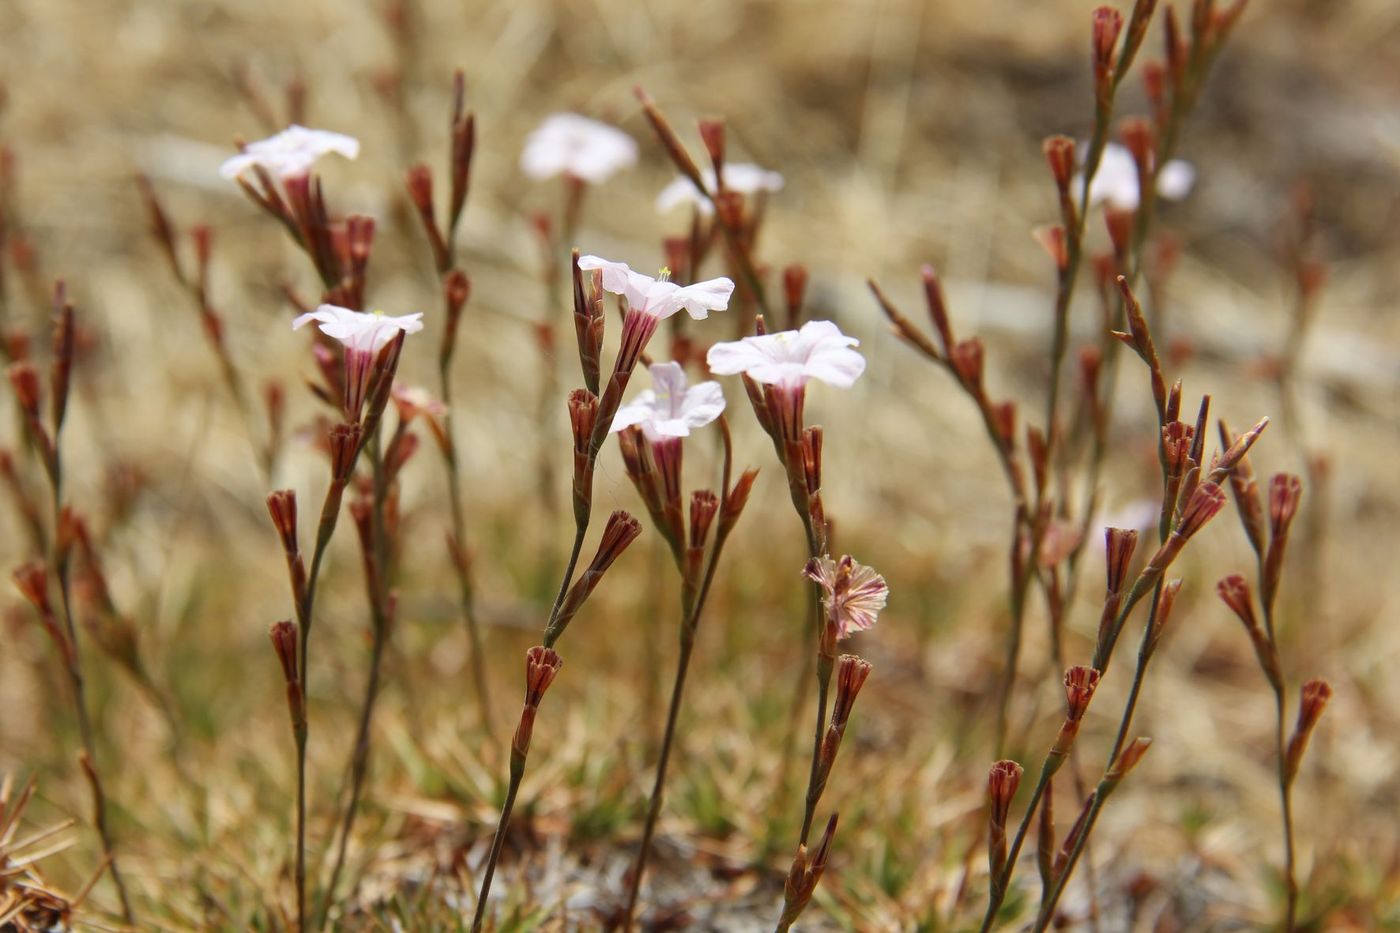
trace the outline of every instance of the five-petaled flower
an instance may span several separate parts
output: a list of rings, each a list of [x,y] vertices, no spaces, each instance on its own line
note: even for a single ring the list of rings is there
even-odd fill
[[[707,363],[712,373],[719,375],[743,373],[755,381],[788,389],[802,389],[810,377],[841,388],[849,388],[865,369],[865,360],[854,348],[860,344],[857,339],[843,335],[835,324],[829,321],[810,321],[797,330],[747,337],[738,341],[714,344],[707,353]]]
[[[1110,207],[1121,210],[1136,210],[1140,201],[1137,164],[1127,147],[1108,142],[1104,148],[1099,166],[1090,184],[1089,195],[1091,204],[1107,203]],[[1180,200],[1188,194],[1195,183],[1195,168],[1183,160],[1170,160],[1161,166],[1157,174],[1157,192],[1159,197],[1169,200]],[[1080,174],[1075,177],[1072,190],[1081,192],[1084,177]]]
[[[626,297],[628,307],[624,322],[620,348],[615,365],[616,373],[629,375],[660,321],[684,309],[696,320],[707,318],[710,311],[726,309],[735,286],[729,278],[722,277],[684,286],[669,281],[669,272],[663,269],[660,278],[653,278],[633,271],[624,263],[609,261],[593,255],[585,255],[578,260],[578,267],[584,271],[601,270],[603,290]]]
[[[883,577],[870,567],[857,563],[848,554],[837,561],[828,557],[812,558],[805,567],[804,574],[819,585],[823,591],[823,602],[827,612],[828,626],[834,626],[837,641],[845,639],[855,632],[867,630],[874,626],[887,601],[888,587]]]
[[[682,287],[668,280],[669,273],[664,269],[660,278],[655,278],[633,271],[624,263],[609,261],[593,255],[585,255],[578,260],[580,270],[602,269],[603,275],[603,287],[606,291],[626,297],[629,309],[659,319],[667,318],[684,308],[695,320],[705,319],[712,310],[724,310],[735,287],[734,282],[725,276]]]
[[[309,322],[318,322],[322,333],[341,342],[348,351],[375,353],[395,338],[400,331],[410,334],[419,332],[423,328],[421,312],[402,316],[389,316],[379,312],[361,312],[331,304],[322,304],[316,310],[302,314],[293,321],[292,329],[298,329]]]
[[[318,322],[322,333],[341,342],[345,349],[344,409],[348,421],[358,420],[378,353],[401,333],[410,334],[423,330],[422,313],[399,316],[388,316],[379,312],[367,313],[329,304],[323,304],[315,310],[301,315],[293,321],[292,329],[298,329],[310,321]]]
[[[716,381],[706,381],[690,387],[682,366],[674,361],[650,365],[654,389],[644,390],[630,403],[620,408],[611,425],[610,432],[616,432],[633,425],[638,425],[649,440],[655,442],[665,438],[689,437],[691,430],[711,423],[724,411],[725,403],[721,386]]]
[[[781,174],[750,163],[725,164],[723,168],[724,189],[745,195],[779,191],[783,186],[784,180]],[[693,204],[700,213],[708,215],[713,213],[713,206],[708,198],[698,190],[689,178],[682,176],[677,178],[661,191],[656,200],[657,212],[665,212],[683,204]],[[709,192],[714,193],[717,187],[717,181],[713,168],[705,168],[701,176]]]
[[[617,172],[635,164],[637,157],[637,144],[630,136],[613,126],[572,113],[557,113],[548,117],[529,135],[521,157],[521,169],[534,179],[545,179],[561,174],[599,185]]]
[[[284,179],[307,175],[316,161],[325,154],[337,153],[348,159],[355,159],[359,151],[359,142],[351,136],[328,131],[311,129],[294,124],[271,137],[245,145],[240,153],[226,160],[219,171],[224,178],[235,179],[257,166],[261,166],[274,176]]]

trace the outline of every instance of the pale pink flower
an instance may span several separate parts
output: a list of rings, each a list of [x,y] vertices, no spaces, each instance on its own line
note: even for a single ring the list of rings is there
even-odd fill
[[[797,330],[747,337],[737,341],[714,344],[707,353],[707,363],[712,373],[719,375],[743,373],[758,382],[789,389],[803,388],[810,377],[840,388],[849,388],[865,369],[865,359],[853,348],[860,345],[858,339],[842,335],[837,325],[829,321],[810,321]]]
[[[823,557],[810,559],[803,572],[823,589],[823,600],[829,619],[836,625],[838,642],[855,632],[867,630],[874,626],[881,611],[885,608],[888,596],[888,587],[884,578],[870,567],[857,563],[848,554],[838,561]]]
[[[669,317],[684,308],[695,320],[705,319],[711,311],[724,310],[735,287],[734,282],[725,276],[686,286],[680,286],[668,280],[668,273],[664,269],[660,278],[653,278],[633,271],[624,263],[608,261],[593,255],[581,256],[578,262],[579,268],[585,270],[601,269],[603,273],[603,287],[606,291],[626,297],[630,311],[634,311],[658,320]]]
[[[369,386],[379,352],[401,333],[410,334],[423,330],[422,313],[396,317],[387,316],[379,312],[365,313],[330,304],[323,304],[314,311],[302,314],[293,321],[293,329],[298,329],[310,321],[318,322],[322,333],[341,342],[345,351],[344,408],[347,419],[358,420]]]
[[[619,408],[609,432],[616,432],[633,425],[639,425],[648,439],[656,443],[663,438],[677,438],[689,436],[691,430],[712,423],[724,411],[725,401],[720,384],[711,380],[689,387],[683,367],[674,361],[649,366],[655,389],[644,390],[630,403]]]
[[[357,157],[361,145],[353,137],[328,131],[311,129],[293,124],[286,129],[266,139],[245,145],[240,153],[226,160],[219,171],[225,178],[234,179],[257,166],[261,166],[274,176],[282,179],[307,175],[316,161],[325,154],[336,153],[352,160]]]
[[[564,174],[595,184],[600,184],[617,172],[635,164],[637,157],[637,144],[629,135],[610,125],[572,113],[557,113],[548,117],[529,135],[521,157],[521,169],[532,178],[543,179]]]
[[[377,311],[369,313],[361,312],[330,304],[322,304],[316,310],[302,314],[293,321],[292,329],[298,329],[310,321],[318,322],[323,333],[339,341],[350,351],[374,353],[383,348],[401,331],[408,334],[417,333],[423,329],[421,312],[403,316],[389,316]]]
[[[745,195],[778,191],[784,186],[784,180],[781,174],[750,163],[726,163],[723,168],[723,181],[726,189]],[[703,215],[713,214],[713,207],[708,198],[698,190],[688,177],[682,176],[669,183],[657,197],[656,208],[658,212],[665,212],[682,205],[693,204]],[[717,187],[717,180],[712,167],[702,170],[701,176],[709,192],[714,193]]]
[[[1099,166],[1090,185],[1089,195],[1091,205],[1106,203],[1111,207],[1122,210],[1135,210],[1140,201],[1136,163],[1130,151],[1125,147],[1115,143],[1106,143]],[[1182,160],[1172,160],[1161,166],[1157,176],[1157,195],[1167,200],[1179,200],[1188,195],[1194,184],[1196,175],[1193,165]],[[1081,191],[1083,186],[1083,173],[1075,176],[1072,190]],[[1087,150],[1087,145],[1080,150]]]

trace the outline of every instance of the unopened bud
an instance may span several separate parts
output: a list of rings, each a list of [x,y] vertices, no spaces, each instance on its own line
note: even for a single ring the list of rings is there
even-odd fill
[[[711,490],[697,490],[692,493],[689,519],[689,546],[693,549],[700,549],[704,547],[711,526],[719,508],[719,499]]]
[[[1056,185],[1062,196],[1067,196],[1074,173],[1075,163],[1075,143],[1071,138],[1061,135],[1056,135],[1045,139],[1042,148]]]
[[[1298,717],[1294,732],[1288,744],[1285,759],[1285,771],[1287,780],[1291,782],[1296,775],[1311,735],[1333,693],[1329,683],[1322,679],[1315,678],[1307,681],[1302,685]]]
[[[267,497],[267,506],[275,529],[282,543],[285,552],[290,555],[298,553],[297,526],[297,502],[295,492],[289,489],[275,491]]]
[[[1121,593],[1126,582],[1128,569],[1140,534],[1135,530],[1109,527],[1105,529],[1105,548],[1107,571],[1107,593],[1112,594]]]
[[[1099,682],[1100,672],[1094,668],[1082,666],[1068,668],[1064,676],[1067,706],[1067,718],[1077,723],[1084,714]]]
[[[1138,764],[1151,745],[1152,739],[1144,737],[1138,737],[1125,746],[1105,776],[1105,780],[1115,784],[1120,781]]]

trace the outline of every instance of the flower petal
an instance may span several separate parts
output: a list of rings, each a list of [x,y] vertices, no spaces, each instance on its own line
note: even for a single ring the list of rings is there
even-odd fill
[[[720,277],[681,288],[678,293],[683,301],[683,305],[692,318],[698,320],[705,319],[711,310],[725,310],[735,287],[734,282],[726,277]]]
[[[686,392],[681,408],[680,417],[692,428],[701,427],[716,420],[725,409],[725,400],[722,387],[716,381],[706,381],[689,388]]]

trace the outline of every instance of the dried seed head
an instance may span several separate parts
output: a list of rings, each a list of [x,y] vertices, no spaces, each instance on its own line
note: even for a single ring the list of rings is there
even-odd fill
[[[1105,529],[1105,547],[1107,574],[1107,591],[1110,595],[1120,593],[1126,583],[1128,568],[1138,541],[1139,534],[1137,530],[1110,527]]]
[[[1100,672],[1094,668],[1083,666],[1076,666],[1068,669],[1064,676],[1067,704],[1067,718],[1073,722],[1078,722],[1084,714],[1099,682]]]
[[[1012,800],[1018,788],[1024,769],[1016,762],[1008,759],[997,761],[990,769],[988,779],[988,793],[992,807],[991,818],[993,823],[1004,827]]]

